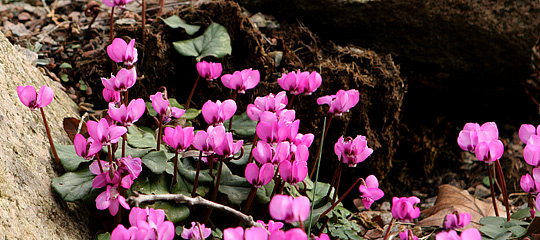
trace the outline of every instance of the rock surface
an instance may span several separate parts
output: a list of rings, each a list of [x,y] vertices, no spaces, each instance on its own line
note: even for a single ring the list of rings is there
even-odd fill
[[[58,170],[50,153],[50,148],[39,110],[34,113],[21,103],[17,95],[16,87],[22,85],[32,85],[38,89],[43,85],[51,86],[56,94],[50,105],[44,108],[54,141],[58,144],[69,144],[70,140],[62,128],[63,117],[78,117],[77,105],[62,91],[59,84],[43,76],[38,69],[28,64],[23,56],[18,53],[4,35],[0,34],[0,88],[4,90],[0,96],[0,171],[2,175],[0,179],[0,239],[87,239],[91,238],[85,211],[76,204],[64,202],[51,188],[51,180],[58,175]]]

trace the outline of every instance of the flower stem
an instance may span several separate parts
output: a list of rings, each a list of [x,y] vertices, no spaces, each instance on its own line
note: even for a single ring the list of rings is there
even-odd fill
[[[175,150],[174,165],[173,181],[173,185],[177,183],[177,179],[178,163],[178,150]]]
[[[250,192],[246,200],[243,211],[244,214],[248,214],[250,210],[253,200],[256,195],[257,189],[254,185],[252,185],[250,191]]]
[[[331,207],[326,210],[326,211],[321,214],[319,218],[321,218],[323,217],[340,203],[343,201],[343,200],[352,190],[363,178],[358,178],[355,182],[345,193],[342,197],[339,198],[337,202],[333,203]]]
[[[186,102],[185,107],[186,110],[189,109],[189,106],[191,102],[192,96],[193,98],[194,93],[199,81],[200,77],[201,76],[198,76],[194,84],[190,93]]]
[[[320,156],[322,153],[322,144],[324,140],[324,139],[327,135],[329,127],[331,123],[333,116],[334,115],[329,115],[328,117],[328,121],[326,121],[326,117],[324,118],[325,120],[323,124],[324,128],[322,129],[324,129],[323,133],[321,137],[320,146],[319,148],[316,156]],[[320,159],[320,157],[318,157],[313,162],[310,167],[311,170],[309,176],[311,179],[314,173],[316,164],[317,164]]]
[[[162,136],[162,130],[163,120],[163,116],[160,115],[159,118],[158,131],[157,144],[157,148],[156,146],[157,151],[160,151],[161,140]]]
[[[40,108],[41,113],[45,128],[46,132],[53,155],[58,166],[61,172],[64,172],[64,169],[61,163],[54,145],[48,124],[43,108]]]
[[[500,181],[503,195],[505,206],[506,207],[507,221],[510,221],[511,219],[508,196],[505,180],[501,165],[499,160],[496,160],[495,162],[495,166],[499,180]]]
[[[198,182],[200,171],[201,164],[202,160],[202,156],[203,152],[201,151],[200,150],[199,159],[197,163],[196,175],[195,176],[193,188],[192,193],[192,197],[195,197],[197,188],[198,186]]]
[[[327,201],[330,201],[331,191],[333,187],[334,189],[334,195],[336,195],[338,190],[339,180],[336,180],[340,178],[342,166],[343,164],[340,162],[338,162],[338,166],[336,168],[334,175],[327,193]],[[335,200],[332,200],[332,204],[334,201]],[[336,183],[337,181],[337,185]]]
[[[293,101],[294,101],[296,96],[297,95],[293,94],[290,101],[289,102],[286,108],[287,109],[291,109]]]
[[[145,38],[146,34],[145,30],[146,18],[146,4],[145,0],[142,0],[142,13],[141,11],[142,19],[142,36],[141,43],[144,44],[145,42]]]
[[[101,161],[98,154],[94,155],[96,156],[96,160],[98,163],[98,165],[100,169],[100,173],[103,174],[104,172],[101,162]]]
[[[317,186],[318,179],[319,175],[320,161],[317,161],[316,169],[316,173],[315,178],[312,197],[311,202],[314,203],[315,201]],[[314,204],[312,204],[309,218],[309,225],[307,235],[310,236],[312,223],[312,216],[314,208]],[[320,159],[322,151],[321,150],[323,146],[325,135],[323,131],[323,134],[321,138],[321,142],[319,147],[318,154],[316,159]],[[324,117],[323,121],[323,125],[326,125],[326,117]]]
[[[112,168],[112,163],[113,157],[111,144],[109,144],[108,147],[109,163],[110,168]]]
[[[248,163],[251,163],[253,159],[253,150],[256,146],[256,144],[258,140],[258,136],[256,133],[253,140],[252,146],[248,160]]]
[[[126,145],[127,139],[127,133],[123,135],[122,138],[122,158],[126,157],[125,156]]]
[[[219,156],[219,166],[216,181],[214,191],[212,195],[211,201],[212,200],[213,202],[217,198],[217,194],[218,194],[221,177],[222,173],[223,163],[224,161],[223,156]]]
[[[393,221],[394,223],[395,218],[392,218],[390,223],[389,224],[386,232],[385,233],[383,240],[387,240],[388,239],[388,235],[392,227]]]
[[[499,214],[494,190],[493,178],[493,174],[491,168],[490,163],[486,163],[488,173],[490,184],[491,193],[492,201],[494,208],[495,214],[498,218]]]

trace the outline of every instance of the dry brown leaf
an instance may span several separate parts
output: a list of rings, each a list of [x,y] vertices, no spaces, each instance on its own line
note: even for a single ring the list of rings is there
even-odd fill
[[[472,218],[471,223],[466,228],[476,228],[480,227],[479,222],[480,218],[487,216],[495,216],[495,212],[490,197],[485,201],[478,199],[471,195],[465,190],[457,188],[451,185],[446,184],[439,186],[439,192],[434,206],[423,211],[423,213],[426,217],[417,224],[422,227],[435,226],[442,227],[443,222],[446,215],[457,211],[460,213],[466,212],[470,213]],[[499,216],[506,217],[505,209],[500,201],[497,201],[497,205]]]

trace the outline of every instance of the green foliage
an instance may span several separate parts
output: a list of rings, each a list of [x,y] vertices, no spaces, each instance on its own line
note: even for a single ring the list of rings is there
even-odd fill
[[[221,58],[229,54],[230,55],[232,51],[231,40],[226,28],[221,25],[216,23],[211,23],[208,27],[204,33],[200,36],[192,39],[179,41],[172,43],[178,53],[184,56],[191,56],[196,57],[196,60],[199,61],[203,58],[207,56],[213,56],[217,58]]]
[[[88,195],[92,189],[92,182],[96,175],[91,172],[88,167],[79,170],[75,172],[68,172],[59,177],[53,179],[52,184],[53,189],[66,201],[71,202],[82,199]]]
[[[506,221],[506,218],[502,217],[488,216],[480,219],[480,224],[484,225],[478,229],[479,231],[486,235],[485,239],[504,239],[515,238],[523,236],[528,230],[523,226],[529,225],[529,223],[515,219],[511,219],[510,221]]]
[[[69,171],[73,171],[77,170],[80,164],[84,162],[88,162],[92,160],[86,160],[83,158],[78,156],[75,151],[74,145],[55,145],[56,147],[57,153],[61,163],[66,170]]]
[[[64,69],[71,69],[72,67],[72,65],[66,62],[63,62],[59,67],[59,68]]]
[[[232,128],[234,136],[245,139],[251,138],[255,135],[256,131],[257,122],[250,119],[246,112],[245,112],[240,115],[235,115],[231,118],[233,118]],[[224,126],[229,126],[229,121],[231,120],[228,120],[224,122]]]
[[[167,170],[165,169],[169,166],[167,163],[168,160],[174,157],[174,154],[168,153],[163,150],[159,150],[161,151],[152,151],[147,154],[141,158],[142,164],[148,168],[153,174],[162,174]]]
[[[175,29],[178,28],[183,28],[186,32],[188,35],[192,35],[196,33],[200,28],[200,26],[187,24],[187,23],[178,16],[177,15],[173,15],[165,19],[160,17],[160,19],[162,19],[164,23],[170,27]]]
[[[159,201],[151,205],[148,206],[155,209],[163,209],[165,213],[168,220],[174,223],[177,223],[189,217],[190,212],[188,207],[184,204],[179,204],[175,203]]]
[[[107,232],[106,233],[102,233],[97,236],[97,240],[110,240],[111,238],[111,234]]]

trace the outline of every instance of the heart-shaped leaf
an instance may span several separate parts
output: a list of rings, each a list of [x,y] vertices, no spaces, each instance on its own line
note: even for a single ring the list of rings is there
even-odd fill
[[[180,27],[184,29],[188,35],[192,35],[196,33],[200,28],[200,26],[187,24],[186,22],[176,15],[173,15],[165,19],[160,17],[164,22],[167,25],[172,28],[180,28]]]
[[[84,162],[88,162],[92,160],[86,160],[83,158],[78,156],[76,153],[73,145],[55,145],[58,156],[60,159],[60,161],[64,167],[67,171],[75,171],[79,167],[80,163]]]
[[[256,131],[257,122],[252,120],[247,114],[247,112],[245,112],[240,115],[234,115],[233,117],[232,130],[234,130],[233,133],[236,136],[244,139],[253,137]],[[228,120],[224,122],[224,126],[228,126],[230,120]]]
[[[189,216],[190,212],[188,207],[184,204],[179,204],[175,203],[158,201],[154,204],[150,205],[149,206],[155,209],[163,209],[165,213],[168,220],[174,223],[176,223],[185,219]]]
[[[162,175],[153,175],[149,177],[143,177],[139,176],[134,182],[132,186],[132,190],[135,190],[144,194],[168,194],[169,192],[170,181],[166,178],[164,174],[160,174]]]
[[[88,167],[79,170],[75,172],[68,172],[59,177],[52,179],[52,186],[54,190],[66,201],[71,202],[82,199],[89,194],[92,189],[92,182],[96,175],[91,172]]]
[[[232,53],[231,40],[226,28],[221,25],[216,23],[211,23],[208,27],[204,33],[200,36],[196,38],[192,39],[174,42],[173,45],[180,54],[184,56],[191,56],[196,57],[196,60],[199,61],[204,57],[209,56],[213,56],[217,58],[221,58]]]
[[[152,133],[144,130],[144,128],[138,128],[137,126],[133,125],[129,127],[128,126],[127,140],[129,145],[136,148],[155,148],[156,146],[156,139]],[[145,128],[149,130],[151,129]]]
[[[162,174],[166,171],[167,165],[167,161],[173,157],[174,157],[174,154],[170,154],[164,151],[165,150],[161,150],[159,151],[153,151],[145,155],[145,156],[141,158],[142,163],[152,171],[152,173],[157,174]]]

